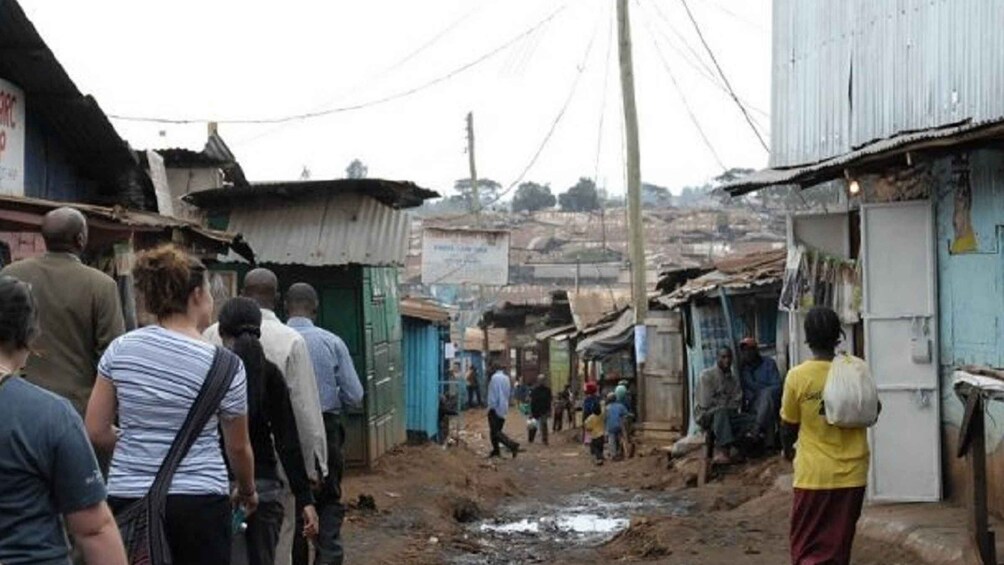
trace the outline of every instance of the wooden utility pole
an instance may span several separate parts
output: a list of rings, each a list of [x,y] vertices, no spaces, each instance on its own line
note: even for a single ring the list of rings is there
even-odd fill
[[[647,313],[647,294],[646,271],[641,204],[641,182],[639,140],[639,130],[635,97],[628,0],[617,0],[617,12],[619,57],[626,135],[627,163],[627,192],[629,247],[632,278],[632,293],[636,327],[643,324]]]
[[[474,127],[473,120],[473,112],[467,113],[467,126],[468,150],[472,197],[471,210],[476,216],[477,223],[480,224],[480,210],[481,206],[479,198],[478,183],[476,168],[475,153]]]

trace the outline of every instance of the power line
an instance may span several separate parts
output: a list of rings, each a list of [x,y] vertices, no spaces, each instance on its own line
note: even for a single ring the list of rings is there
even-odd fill
[[[739,108],[761,145],[768,154],[770,153],[769,147],[755,125],[747,110],[736,94],[713,52],[706,40],[697,21],[694,17],[686,0],[680,0],[704,47],[733,99]]]
[[[598,180],[598,175],[601,150],[606,110],[611,58],[613,41],[613,18],[611,18],[608,33],[607,49],[605,57],[605,64],[604,77],[597,138],[596,155],[594,169],[594,185]]]
[[[761,32],[765,32],[763,26],[739,14],[723,5],[716,0],[705,0],[705,2],[713,6],[723,13],[729,16],[735,20],[744,24]]]
[[[659,1],[652,1],[656,14],[675,37],[681,42],[688,53],[686,53],[676,45],[667,33],[661,29],[657,30],[668,46],[682,58],[684,62],[710,83],[727,95],[731,95],[725,84],[716,75],[716,73],[694,49],[686,38],[673,24],[662,9]],[[767,112],[743,99],[744,106],[764,117],[770,117]],[[637,4],[647,11],[648,9],[640,0],[636,0]],[[755,120],[759,126],[759,121]]]
[[[521,183],[540,157],[565,114],[577,90],[580,80],[583,75],[597,35],[598,25],[594,25],[593,33],[587,45],[581,62],[577,66],[577,72],[566,99],[534,154],[518,176],[506,189],[500,192],[492,199],[480,207],[484,209],[495,204]],[[470,216],[472,212],[468,212],[449,217],[453,219]]]
[[[362,85],[379,83],[385,77],[403,66],[433,46],[448,35],[462,23],[481,11],[486,4],[480,4],[474,9],[466,13],[453,21],[447,26],[428,40],[391,65],[361,81],[346,90],[311,108],[311,111],[321,110],[344,98],[349,94],[358,91]],[[290,122],[278,124],[247,137],[234,141],[233,146],[241,146],[270,135],[287,127]]]
[[[646,26],[653,44],[660,59],[671,80],[674,87],[685,108],[692,123],[697,130],[705,145],[723,171],[727,171],[727,168],[702,127],[697,117],[687,99],[675,75],[664,54],[660,48],[655,35],[651,26],[646,21]]]
[[[134,116],[109,114],[110,118],[125,121],[171,124],[186,124],[210,122],[221,124],[276,124],[309,119],[371,107],[410,96],[439,84],[489,59],[535,33],[549,23],[568,6],[563,5],[530,28],[494,49],[459,67],[422,84],[388,96],[365,102],[339,107],[273,118],[246,119],[170,118]]]

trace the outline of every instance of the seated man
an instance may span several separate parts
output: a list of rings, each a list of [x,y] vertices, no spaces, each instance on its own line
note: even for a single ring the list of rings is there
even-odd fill
[[[717,364],[702,373],[697,383],[695,399],[695,419],[701,428],[714,434],[716,451],[714,459],[715,464],[728,464],[733,461],[729,451],[738,445],[738,441],[744,438],[752,428],[753,420],[751,416],[741,413],[742,403],[742,388],[739,380],[732,371],[733,355],[731,348],[723,347],[719,352]]]
[[[743,412],[751,415],[755,422],[754,433],[758,440],[762,440],[765,448],[772,449],[777,447],[777,429],[782,389],[782,380],[776,363],[772,358],[761,356],[756,339],[747,336],[740,344],[741,380],[743,395]]]

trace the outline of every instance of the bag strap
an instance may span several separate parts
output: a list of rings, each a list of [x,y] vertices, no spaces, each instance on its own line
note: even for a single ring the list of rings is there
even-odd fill
[[[174,475],[186,455],[212,416],[218,409],[237,372],[238,357],[221,347],[216,347],[214,359],[199,393],[160,467],[148,495],[155,498],[166,497]]]

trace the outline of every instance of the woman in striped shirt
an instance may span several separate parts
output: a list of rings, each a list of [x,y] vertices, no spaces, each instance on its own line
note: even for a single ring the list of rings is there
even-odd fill
[[[133,274],[148,311],[156,317],[158,323],[129,333],[115,340],[103,355],[86,416],[86,427],[96,448],[114,452],[108,479],[109,505],[118,513],[147,494],[171,445],[182,426],[206,378],[214,358],[215,348],[203,340],[199,330],[207,326],[214,307],[204,264],[170,245],[139,254]],[[167,496],[165,529],[174,563],[189,565],[229,564],[231,539],[231,495],[218,430],[222,430],[224,447],[238,484],[235,500],[250,513],[257,507],[252,448],[249,440],[245,373],[242,365],[220,404],[217,414],[210,419],[188,452],[174,476]],[[117,415],[120,429],[113,427]]]

